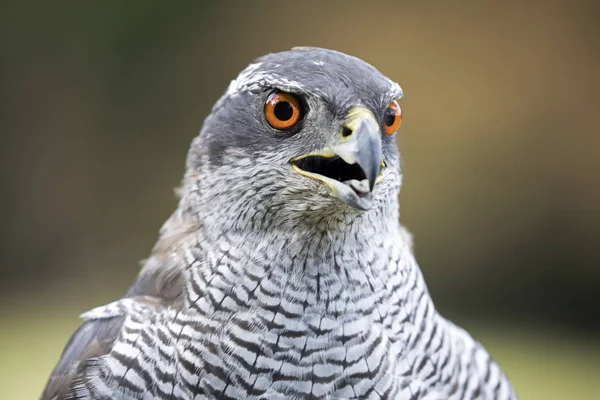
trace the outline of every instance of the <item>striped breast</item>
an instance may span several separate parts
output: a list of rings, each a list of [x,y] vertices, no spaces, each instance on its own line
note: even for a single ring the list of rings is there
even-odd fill
[[[285,254],[272,254],[255,244],[251,253],[245,253],[233,245],[234,238],[222,238],[222,242],[211,248],[198,247],[186,250],[186,305],[178,310],[145,304],[126,299],[92,311],[87,318],[103,318],[117,314],[127,316],[121,334],[110,353],[87,364],[81,372],[74,392],[79,398],[170,399],[308,399],[516,399],[504,375],[485,351],[467,334],[437,314],[409,247],[398,238],[391,238],[359,259],[354,252],[332,254],[329,262],[309,253],[305,259],[287,259]]]

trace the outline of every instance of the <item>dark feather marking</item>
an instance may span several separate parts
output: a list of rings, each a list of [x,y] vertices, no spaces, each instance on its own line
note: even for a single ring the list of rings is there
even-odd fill
[[[123,315],[118,317],[86,321],[72,336],[66,346],[59,362],[55,368],[42,395],[41,400],[48,400],[65,396],[71,386],[74,377],[79,372],[81,363],[86,360],[96,358],[108,353],[119,334],[125,318]]]

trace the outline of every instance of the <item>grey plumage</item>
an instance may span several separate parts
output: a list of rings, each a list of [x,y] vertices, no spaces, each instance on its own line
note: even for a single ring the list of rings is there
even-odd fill
[[[189,151],[179,207],[163,227],[158,242],[133,286],[123,298],[85,313],[83,326],[71,337],[41,399],[65,398],[70,399],[200,399],[223,398],[250,399],[379,399],[516,399],[513,389],[496,363],[467,333],[440,316],[435,309],[411,250],[411,237],[399,224],[398,194],[402,179],[400,159],[394,137],[382,133],[370,142],[380,147],[382,175],[367,198],[368,211],[352,208],[354,192],[338,193],[347,184],[336,181],[330,186],[301,175],[289,162],[300,155],[340,148],[340,128],[349,126],[349,116],[358,109],[363,122],[349,138],[374,129],[367,121],[380,125],[388,103],[402,96],[401,88],[364,61],[337,52],[313,48],[299,48],[259,58],[241,73],[214,107]],[[277,131],[264,118],[266,97],[275,90],[292,93],[302,100],[303,119],[289,131]]]

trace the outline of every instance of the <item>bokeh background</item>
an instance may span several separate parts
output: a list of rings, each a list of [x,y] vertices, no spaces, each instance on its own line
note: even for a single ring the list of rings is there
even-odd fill
[[[596,1],[436,2],[245,2],[193,3],[132,1],[108,3],[3,2],[0,8],[0,152],[2,193],[0,200],[0,399],[36,399],[69,336],[79,323],[77,314],[120,296],[137,275],[140,260],[148,255],[159,228],[178,202],[172,190],[180,183],[187,149],[211,107],[237,73],[257,56],[303,44],[331,48],[361,57],[404,86],[404,122],[399,141],[405,164],[405,181],[401,197],[401,219],[415,235],[417,256],[439,310],[470,330],[500,362],[523,399],[600,399],[600,130],[598,126],[600,99],[600,7]]]

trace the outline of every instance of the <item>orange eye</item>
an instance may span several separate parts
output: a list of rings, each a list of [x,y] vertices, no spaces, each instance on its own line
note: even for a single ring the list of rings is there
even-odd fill
[[[276,129],[282,130],[286,130],[291,128],[298,123],[301,117],[301,107],[296,97],[288,93],[280,92],[276,92],[269,96],[266,102],[264,111],[268,124]]]
[[[397,131],[400,126],[402,122],[402,114],[401,109],[397,101],[393,100],[388,106],[384,113],[383,121],[383,125],[384,131],[387,135],[391,136]]]

